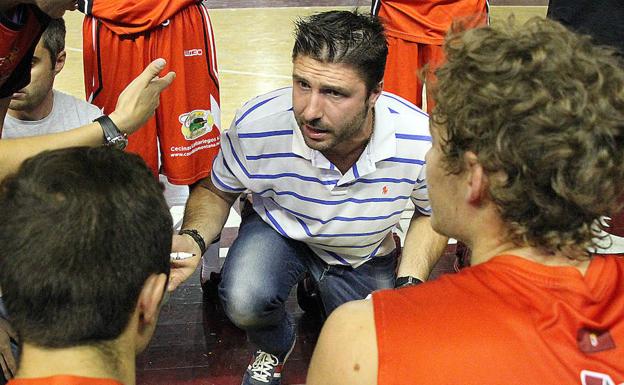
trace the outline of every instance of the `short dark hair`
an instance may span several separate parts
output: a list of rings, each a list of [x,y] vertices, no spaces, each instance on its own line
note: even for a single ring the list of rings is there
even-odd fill
[[[52,19],[42,34],[41,39],[44,47],[49,53],[53,68],[54,68],[58,54],[65,49],[66,26],[63,18],[59,18],[55,19]]]
[[[537,247],[550,252],[563,251],[572,256],[585,257],[587,247],[594,245],[598,232],[598,218],[618,209],[617,199],[624,189],[624,67],[613,51],[594,45],[588,37],[577,35],[553,21],[535,18],[518,27],[512,19],[499,26],[479,28],[449,35],[445,43],[446,63],[436,71],[437,79],[434,96],[436,103],[432,115],[432,122],[442,130],[442,148],[446,169],[453,174],[464,170],[464,153],[473,151],[493,182],[488,191],[510,231],[510,237],[516,244]]]
[[[172,219],[164,198],[162,185],[158,183],[141,158],[136,155],[101,147],[97,148],[74,148],[44,152],[24,162],[15,174],[6,178],[0,187],[0,283],[10,319],[25,342],[44,347],[59,348],[83,345],[98,345],[117,338],[127,326],[145,281],[152,274],[169,273]]]
[[[300,19],[296,22],[295,41],[292,56],[293,61],[300,55],[308,56],[316,60],[327,63],[341,63],[353,66],[360,74],[364,80],[370,93],[383,78],[388,50],[383,24],[376,16],[361,14],[356,11],[329,11],[310,16],[304,19]]]

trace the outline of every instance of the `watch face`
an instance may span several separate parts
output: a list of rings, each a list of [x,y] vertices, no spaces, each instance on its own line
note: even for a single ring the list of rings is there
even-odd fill
[[[120,150],[124,150],[127,145],[128,141],[126,137],[122,135],[123,136],[119,136],[112,138],[109,142],[109,146],[116,148]]]

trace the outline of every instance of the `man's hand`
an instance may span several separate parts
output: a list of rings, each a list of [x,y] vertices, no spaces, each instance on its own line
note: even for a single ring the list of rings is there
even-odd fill
[[[144,124],[154,113],[159,104],[160,93],[171,84],[175,77],[175,72],[170,72],[163,77],[158,77],[159,73],[163,70],[166,64],[164,59],[160,58],[155,60],[146,67],[144,71],[129,84],[119,96],[115,110],[109,116],[121,131],[127,134],[131,134]]]
[[[172,291],[174,290],[194,273],[201,259],[201,252],[196,242],[189,235],[173,235],[172,246],[172,252],[185,252],[194,254],[195,256],[187,259],[171,261],[171,269],[167,291]]]
[[[17,369],[16,361],[11,349],[11,339],[17,342],[17,335],[7,320],[0,317],[0,364],[5,378],[10,379],[13,377]]]

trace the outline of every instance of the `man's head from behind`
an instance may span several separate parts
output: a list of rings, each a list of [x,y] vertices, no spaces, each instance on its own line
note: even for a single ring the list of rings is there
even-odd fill
[[[9,108],[16,111],[29,111],[39,107],[46,98],[51,98],[51,95],[55,77],[63,68],[66,60],[65,43],[66,28],[63,19],[52,19],[42,36],[36,47],[32,61],[31,74],[31,80],[29,84],[15,94],[10,103]]]
[[[453,199],[464,199],[475,207],[491,202],[507,232],[507,239],[520,246],[532,246],[551,253],[563,252],[572,257],[582,255],[596,234],[595,222],[599,216],[612,211],[624,187],[624,74],[621,64],[609,50],[593,46],[588,38],[576,35],[553,21],[534,19],[521,26],[515,26],[512,20],[501,26],[481,28],[449,36],[445,44],[447,63],[437,70],[436,105],[432,115],[433,147],[428,156],[428,178],[433,208],[433,222],[438,231],[457,236],[465,230],[447,208]],[[453,192],[443,184],[459,185],[457,180],[470,181],[469,188],[473,188],[477,168],[482,174],[483,190]]]
[[[0,187],[0,283],[11,319],[25,344],[51,349],[81,346],[108,346],[124,335],[130,334],[133,345],[126,348],[140,351],[145,347],[152,334],[169,272],[172,221],[159,184],[138,156],[103,148],[73,148],[42,153],[24,162],[16,174],[5,179]]]

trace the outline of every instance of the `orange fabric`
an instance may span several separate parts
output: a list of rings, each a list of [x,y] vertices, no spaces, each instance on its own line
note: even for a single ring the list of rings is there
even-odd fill
[[[423,83],[419,75],[419,72],[427,63],[429,66],[427,70],[429,74],[439,65],[444,61],[444,53],[442,47],[438,45],[426,45],[412,42],[388,36],[387,40],[389,50],[384,77],[384,90],[400,96],[408,100],[417,106],[423,107],[422,99]],[[434,101],[427,94],[427,111],[429,112],[433,109]]]
[[[387,36],[389,52],[384,78],[384,90],[394,93],[407,99],[419,107],[423,107],[422,98],[422,82],[419,78],[418,74],[425,65],[429,64],[428,74],[431,74],[444,60],[442,46],[446,34],[455,20],[460,21],[465,28],[488,24],[488,0],[374,0],[371,11],[380,17],[384,24]],[[428,93],[427,98],[427,112],[433,110],[434,102]]]
[[[219,88],[216,55],[211,25],[206,8],[199,4],[194,4],[178,12],[161,26],[142,34],[126,36],[116,34],[94,18],[86,17],[83,26],[84,65],[86,94],[92,103],[104,109],[105,114],[114,111],[118,96],[128,83],[138,75],[148,63],[161,56],[168,62],[165,71],[176,71],[176,78],[170,87],[161,93],[160,104],[154,117],[149,119],[146,125],[129,137],[128,151],[139,154],[148,164],[154,173],[158,174],[159,142],[163,172],[171,183],[183,185],[191,184],[209,175],[214,157],[218,154],[220,139],[220,127]]]
[[[548,267],[514,256],[497,256],[487,262],[415,287],[377,292],[373,296],[379,360],[378,385],[390,385],[411,383],[480,385],[485,384],[579,384],[619,384],[624,382],[624,265],[624,258],[614,256],[594,257],[584,277],[573,267]]]
[[[123,385],[122,383],[111,379],[103,379],[84,377],[62,375],[60,376],[54,376],[42,378],[22,378],[10,380],[7,385]]]
[[[93,16],[102,22],[109,29],[117,34],[134,34],[148,31],[158,26],[165,21],[181,10],[191,5],[202,2],[197,0],[170,0],[166,1],[158,0],[101,0],[97,1],[93,0],[87,0],[88,5],[86,10],[83,9],[88,16]]]
[[[388,36],[396,37],[415,42],[428,44],[441,45],[447,32],[455,19],[461,22],[467,27],[487,24],[487,0],[374,0],[373,11],[383,20]]]
[[[10,97],[16,91],[22,88],[28,84],[30,80],[30,72],[33,53],[39,39],[48,22],[49,18],[40,11],[33,5],[22,5],[21,9],[24,13],[25,25],[17,26],[2,19],[6,16],[0,13],[0,99]]]

